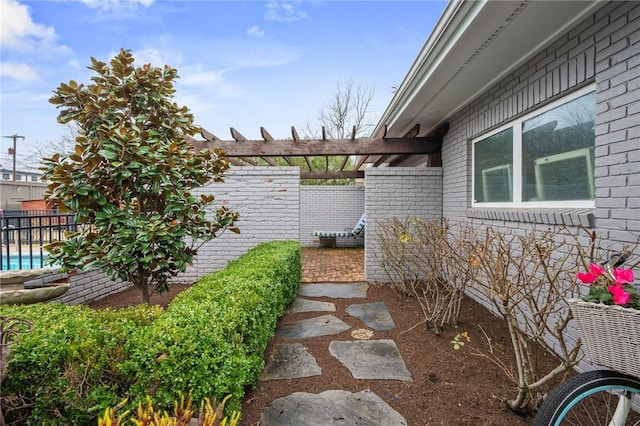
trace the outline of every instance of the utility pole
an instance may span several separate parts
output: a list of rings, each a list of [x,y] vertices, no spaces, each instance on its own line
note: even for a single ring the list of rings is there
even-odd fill
[[[13,148],[9,150],[9,154],[13,155],[13,181],[16,181],[16,142],[18,138],[23,139],[24,141],[25,137],[24,136],[20,136],[16,134],[9,136],[2,136],[5,138],[9,138],[13,139]]]

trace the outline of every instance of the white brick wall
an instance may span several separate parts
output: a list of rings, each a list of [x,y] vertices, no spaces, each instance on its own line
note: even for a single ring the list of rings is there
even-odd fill
[[[301,185],[300,190],[300,242],[303,247],[316,247],[320,244],[318,238],[311,235],[313,231],[342,231],[353,228],[365,210],[364,204],[365,190],[364,186],[321,186]],[[337,238],[337,247],[364,246],[364,236],[354,238]]]
[[[198,193],[213,193],[217,201],[240,213],[240,219],[237,224],[241,231],[239,235],[227,232],[200,247],[196,263],[175,280],[191,282],[213,271],[225,268],[228,261],[238,257],[262,242],[274,240],[299,240],[300,216],[300,173],[298,168],[292,167],[233,167],[226,173],[225,182],[212,184],[202,188]]]
[[[391,168],[369,169],[365,171],[365,204],[367,219],[365,230],[365,278],[370,281],[387,282],[388,278],[376,259],[379,248],[376,236],[380,229],[379,222],[394,217],[404,218],[408,216],[416,216],[427,219],[442,218],[442,169],[437,167],[431,168]]]
[[[130,284],[119,280],[113,281],[105,274],[98,270],[94,270],[86,272],[81,272],[76,275],[69,276],[70,288],[68,292],[52,301],[73,305],[81,304],[102,298],[130,287]]]

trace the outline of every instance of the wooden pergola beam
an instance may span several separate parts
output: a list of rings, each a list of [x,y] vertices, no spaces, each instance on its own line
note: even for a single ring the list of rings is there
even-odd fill
[[[291,131],[293,140],[295,141],[299,141],[300,139],[300,138],[297,131],[294,126],[291,126]]]
[[[373,167],[377,167],[384,163],[391,155],[389,154],[383,154],[385,155],[381,155],[374,163]]]
[[[359,170],[360,168],[366,161],[369,157],[368,155],[363,155],[362,157],[361,155],[357,162],[355,166],[355,170]]]
[[[235,166],[245,166],[249,165],[252,166],[256,166],[257,164],[254,159],[247,157],[243,158],[229,157],[225,156],[226,160],[227,158],[231,164]]]
[[[401,156],[397,156],[393,161],[392,160],[389,164],[390,167],[398,166],[400,164],[404,161],[411,157],[410,155],[399,155]]]
[[[405,138],[410,138],[415,137],[419,134],[420,130],[420,125],[421,124],[417,123],[409,131],[402,136]]]
[[[349,160],[350,157],[349,156],[345,156],[341,165],[340,170],[341,171],[343,171],[346,165]]]
[[[291,157],[285,156],[283,157],[282,157],[289,166],[293,166],[293,162]]]
[[[217,136],[210,132],[209,132],[203,128],[201,128],[201,136],[205,139],[211,141],[218,141],[220,140]]]
[[[260,130],[262,138],[266,141],[273,141],[274,139],[264,127],[260,127]]]
[[[359,170],[371,157],[376,158],[372,166],[378,166],[388,161],[390,166],[397,165],[413,155],[427,155],[430,167],[441,165],[440,152],[443,138],[450,126],[446,123],[425,136],[418,136],[420,132],[420,125],[416,124],[401,137],[387,137],[387,126],[385,125],[383,138],[356,138],[356,130],[355,126],[345,139],[327,139],[326,129],[322,127],[321,139],[301,139],[295,127],[291,126],[291,140],[275,140],[264,127],[260,127],[261,140],[249,140],[234,128],[230,128],[233,140],[222,140],[207,130],[201,128],[201,135],[205,140],[188,139],[197,151],[205,149],[218,149],[224,151],[231,164],[240,166],[249,164],[254,166],[265,163],[274,166],[283,165],[277,158],[282,158],[290,167],[296,164],[295,157],[303,157],[308,170],[301,171],[301,179],[340,179],[363,178],[365,173]],[[339,170],[329,170],[329,156],[343,156]],[[310,161],[311,157],[325,157],[324,165],[319,164],[315,171]],[[344,170],[351,156],[357,156],[355,170]]]
[[[211,148],[219,148],[226,152],[229,156],[242,157],[324,156],[365,155],[378,155],[427,154],[437,151],[440,146],[440,139],[431,137],[374,139],[372,138],[346,139],[331,140],[331,144],[324,140],[306,140],[302,141],[280,140],[266,141],[256,140],[242,140],[242,135],[234,132],[234,137],[238,137],[238,141],[198,141],[198,147],[202,149]]]
[[[260,157],[262,160],[271,166],[280,166],[268,157]]]
[[[226,157],[231,164],[235,166],[245,166],[248,164],[244,161],[233,157]]]
[[[235,140],[236,141],[247,141],[247,139],[239,132],[234,128],[232,126],[230,129],[231,135]]]

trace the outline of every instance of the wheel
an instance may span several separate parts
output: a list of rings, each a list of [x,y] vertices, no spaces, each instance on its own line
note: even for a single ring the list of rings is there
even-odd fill
[[[638,403],[640,391],[640,378],[629,376],[613,371],[598,370],[580,374],[569,379],[556,388],[546,397],[537,414],[534,421],[534,426],[587,425],[613,426],[632,425],[640,426],[640,413],[630,410],[632,398],[636,396],[634,404]]]

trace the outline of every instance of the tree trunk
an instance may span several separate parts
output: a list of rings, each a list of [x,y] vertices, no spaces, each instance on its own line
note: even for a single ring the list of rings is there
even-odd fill
[[[150,299],[151,293],[149,292],[148,281],[148,277],[143,274],[139,274],[133,281],[135,286],[140,290],[141,300],[141,304],[150,305]]]
[[[149,305],[150,303],[150,295],[149,290],[147,285],[144,284],[139,287],[141,292],[141,303],[144,304]]]

